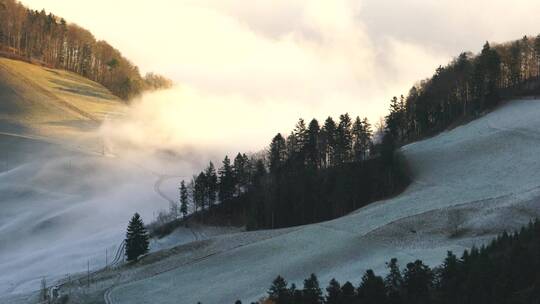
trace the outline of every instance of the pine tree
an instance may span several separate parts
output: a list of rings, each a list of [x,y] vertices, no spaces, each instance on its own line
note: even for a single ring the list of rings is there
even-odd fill
[[[302,292],[303,298],[303,303],[306,304],[322,304],[323,302],[322,292],[320,288],[318,280],[315,274],[311,274],[310,277],[304,280],[304,287]]]
[[[383,304],[387,302],[386,292],[384,282],[382,278],[378,276],[376,276],[372,270],[367,270],[363,277],[362,276],[362,281],[358,289],[358,297],[361,303],[370,304]]]
[[[366,116],[362,121],[362,129],[360,141],[361,147],[363,154],[363,160],[367,159],[369,155],[369,151],[371,150],[373,144],[372,142],[373,132],[371,126]]]
[[[448,251],[439,274],[439,284],[438,288],[440,289],[443,296],[445,298],[450,302],[458,302],[458,297],[459,291],[458,287],[461,281],[460,261],[458,259],[451,251]]]
[[[236,185],[236,194],[239,195],[242,190],[242,188],[246,186],[247,184],[248,177],[247,166],[247,161],[241,153],[238,153],[234,160],[233,165],[233,170],[234,182]]]
[[[294,130],[293,133],[296,140],[297,141],[294,150],[295,153],[303,153],[305,148],[305,146],[308,140],[308,131],[306,127],[305,121],[301,118],[300,118],[296,125]]]
[[[287,283],[283,277],[279,276],[272,282],[272,284],[270,288],[267,292],[270,300],[277,304],[287,304],[290,297],[290,295],[289,291],[287,287]]]
[[[206,176],[205,186],[206,196],[208,200],[208,206],[211,207],[215,204],[218,188],[218,180],[215,168],[213,163],[209,161],[209,164],[205,171],[205,178]]]
[[[226,155],[223,161],[222,165],[218,172],[219,176],[219,200],[223,203],[227,203],[233,196],[235,184],[234,186],[234,176],[233,169],[231,166],[230,159]]]
[[[181,181],[180,190],[180,211],[184,218],[187,216],[188,210],[188,193],[187,188],[185,184],[184,180]]]
[[[207,181],[207,180],[206,176],[204,172],[200,172],[195,178],[194,176],[193,185],[193,194],[192,196],[196,207],[203,211],[205,210],[206,203],[207,199],[207,194],[208,194],[206,185]]]
[[[346,304],[347,303],[354,303],[356,302],[356,298],[357,296],[356,291],[352,283],[348,281],[341,287],[342,301],[342,303]]]
[[[329,283],[329,285],[326,289],[327,293],[326,298],[326,304],[343,304],[342,301],[342,294],[341,287],[338,281],[333,278]]]
[[[362,142],[363,134],[364,130],[362,122],[358,116],[357,116],[354,122],[352,127],[353,143],[353,152],[354,160],[356,161],[360,161],[364,159],[364,155]]]
[[[430,299],[430,290],[432,286],[433,279],[433,275],[431,269],[420,261],[421,260],[417,260],[413,263],[408,263],[404,272],[404,278],[403,283],[406,296],[408,303],[416,303],[420,304],[425,303],[429,303]]]
[[[396,258],[392,258],[389,262],[385,264],[388,269],[388,273],[384,281],[388,296],[390,304],[395,304],[400,303],[401,299],[401,292],[403,284],[403,278]]]
[[[128,224],[125,242],[125,254],[128,261],[136,261],[139,256],[146,254],[149,250],[149,237],[143,222],[139,214],[136,212]]]
[[[335,154],[336,152],[337,132],[337,128],[336,124],[332,118],[328,117],[325,121],[324,125],[321,130],[321,146],[322,162],[324,167],[334,166],[336,162],[336,158]]]
[[[320,129],[319,124],[317,120],[313,119],[309,124],[307,132],[306,141],[305,147],[306,161],[309,167],[317,169],[320,168],[321,154],[319,150],[320,144],[319,145]]]
[[[339,164],[350,161],[352,153],[352,131],[351,133],[352,123],[350,117],[347,112],[346,114],[340,115],[340,120],[337,129],[336,136],[337,134],[336,152],[335,154],[336,158],[336,162]]]
[[[279,132],[272,140],[269,151],[270,171],[272,173],[277,173],[283,165],[285,161],[287,156],[286,149],[286,144],[285,140]]]

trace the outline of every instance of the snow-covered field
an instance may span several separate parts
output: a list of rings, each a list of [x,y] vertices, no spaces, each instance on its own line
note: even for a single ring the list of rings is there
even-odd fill
[[[3,296],[24,294],[37,289],[42,278],[51,282],[85,271],[89,262],[91,270],[99,269],[112,260],[117,247],[122,242],[129,218],[136,212],[141,213],[145,222],[150,222],[159,210],[168,210],[170,200],[176,199],[180,180],[185,177],[175,175],[184,172],[188,176],[194,169],[191,165],[180,160],[174,165],[164,161],[161,165],[155,156],[150,163],[137,158],[97,155],[93,153],[85,154],[78,150],[68,150],[64,147],[30,138],[5,135],[0,136],[0,304]],[[207,238],[225,231],[209,227],[193,227],[189,229],[180,229],[167,238],[152,241],[152,251]]]
[[[169,270],[156,273],[151,273],[152,265],[142,266],[147,275],[130,277],[131,282],[119,284],[106,292],[110,303],[233,303],[237,298],[246,301],[254,300],[264,294],[272,279],[279,274],[298,284],[312,272],[317,273],[324,285],[334,276],[341,281],[350,280],[358,283],[363,272],[370,267],[382,273],[386,261],[395,256],[403,264],[417,257],[432,265],[440,264],[447,250],[458,252],[473,245],[478,245],[506,229],[514,229],[540,214],[540,100],[522,100],[512,102],[480,119],[433,138],[404,147],[403,151],[415,175],[413,184],[402,194],[392,199],[375,203],[342,218],[323,223],[271,232],[265,231],[213,238],[186,254],[183,262]],[[206,256],[201,258],[200,252],[209,252]]]
[[[249,303],[263,295],[273,279],[279,274],[298,284],[312,272],[317,273],[324,286],[333,276],[341,281],[350,280],[357,284],[366,269],[372,268],[381,273],[390,258],[397,257],[401,264],[419,258],[432,265],[439,265],[448,249],[458,253],[474,244],[479,245],[502,231],[518,228],[540,214],[540,109],[540,100],[518,100],[510,103],[480,119],[433,138],[404,147],[403,151],[414,173],[414,181],[405,192],[389,200],[377,202],[341,218],[329,222],[272,231],[241,232],[204,227],[194,231],[182,228],[166,238],[152,243],[154,250],[163,249],[146,257],[136,266],[101,271],[93,275],[90,290],[77,289],[87,295],[77,298],[110,303],[233,303],[237,298]],[[2,211],[0,215],[0,294],[10,303],[29,303],[27,291],[35,289],[43,275],[47,275],[49,281],[69,273],[84,271],[87,259],[95,269],[105,264],[105,247],[111,253],[122,238],[126,223],[132,212],[140,211],[145,218],[151,218],[154,210],[167,207],[167,197],[175,198],[178,179],[159,176],[156,171],[169,176],[183,170],[167,165],[135,163],[122,159],[63,153],[38,159],[26,158],[19,161],[25,165],[9,166],[7,171],[0,173],[0,188]],[[72,285],[60,291],[73,292]],[[158,182],[160,193],[154,191]]]

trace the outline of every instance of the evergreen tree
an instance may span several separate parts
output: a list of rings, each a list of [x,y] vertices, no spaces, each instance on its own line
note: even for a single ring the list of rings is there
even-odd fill
[[[185,216],[186,218],[188,211],[188,193],[187,188],[185,184],[184,180],[182,180],[180,186],[180,212],[184,218]]]
[[[273,281],[273,282],[270,288],[267,292],[270,300],[277,304],[288,304],[290,297],[289,289],[287,287],[287,283],[283,277],[279,276]]]
[[[357,295],[354,287],[352,283],[347,281],[342,287],[341,290],[342,298],[342,302],[343,304],[350,303],[355,303],[356,301]]]
[[[362,276],[362,281],[357,291],[358,297],[361,303],[370,304],[383,304],[387,303],[386,292],[384,282],[382,278],[378,276],[376,276],[372,270],[367,270],[363,277]]]
[[[286,160],[287,155],[286,150],[286,144],[285,140],[279,132],[272,140],[269,151],[270,171],[272,173],[277,173],[283,165]]]
[[[362,161],[364,158],[364,154],[362,142],[363,134],[364,130],[362,122],[358,116],[357,116],[354,122],[352,127],[353,143],[353,152],[354,160],[357,161]]]
[[[242,189],[242,188],[246,186],[248,181],[248,161],[247,156],[243,155],[240,153],[238,153],[234,160],[233,165],[233,171],[234,181],[237,186],[236,192],[238,196],[239,195]]]
[[[446,300],[447,303],[454,303],[458,302],[459,289],[459,285],[461,281],[460,261],[458,259],[451,251],[448,251],[447,256],[444,261],[441,269],[439,273],[439,285],[438,287],[442,295]]]
[[[125,254],[128,261],[136,261],[139,256],[146,254],[149,250],[149,237],[143,222],[139,214],[135,213],[128,225],[126,234],[125,245]]]
[[[407,303],[413,303],[417,304],[428,303],[430,302],[430,290],[432,286],[433,279],[433,275],[431,269],[420,261],[421,260],[417,260],[413,263],[408,263],[404,272],[403,278],[404,276],[403,284]]]
[[[200,172],[194,179],[193,184],[194,185],[193,190],[193,194],[192,196],[196,207],[203,211],[205,210],[206,200],[207,202],[207,196],[208,192],[206,190],[206,186],[207,180],[206,176],[204,172]]]
[[[372,142],[373,132],[371,126],[366,116],[362,121],[362,130],[360,140],[361,149],[363,154],[363,160],[367,159],[369,155],[369,151],[371,150],[373,144]]]
[[[351,133],[352,123],[350,117],[347,112],[346,114],[340,115],[340,120],[337,129],[336,135],[337,139],[335,157],[336,155],[336,162],[339,164],[350,161],[352,153],[352,131]]]
[[[396,304],[401,303],[401,292],[403,284],[403,278],[396,258],[392,258],[389,262],[385,264],[388,269],[388,273],[384,281],[389,301],[390,304]]]
[[[306,141],[305,147],[306,161],[309,167],[317,169],[320,168],[321,157],[319,149],[320,147],[319,138],[320,134],[320,129],[318,121],[314,118],[309,124],[307,132]]]
[[[343,303],[342,302],[342,292],[341,287],[338,281],[333,278],[329,283],[329,285],[326,289],[327,293],[326,298],[326,304],[345,304]]]
[[[304,280],[304,287],[302,292],[303,298],[303,303],[306,304],[322,304],[323,302],[322,292],[319,286],[319,283],[317,278],[315,274],[311,274],[310,277]]]
[[[323,167],[329,167],[335,165],[336,161],[335,150],[336,152],[337,137],[336,132],[337,134],[337,128],[336,124],[332,118],[328,117],[325,121],[324,125],[321,130],[321,149]]]
[[[294,148],[294,152],[297,153],[303,153],[308,140],[308,131],[306,127],[305,121],[301,118],[300,118],[295,127],[294,132],[293,130],[294,137],[296,140],[296,145]]]
[[[226,203],[232,199],[234,191],[235,186],[233,169],[231,166],[230,159],[226,155],[222,163],[222,167],[220,168],[218,173],[219,175],[219,198],[222,203]]]
[[[209,161],[209,164],[205,171],[205,175],[206,179],[205,184],[206,196],[208,200],[208,204],[210,208],[211,207],[215,204],[218,188],[218,180],[215,168],[213,163]]]
[[[394,140],[399,140],[399,136],[401,132],[403,126],[401,124],[402,120],[403,110],[401,104],[395,95],[391,100],[390,106],[389,113],[386,117],[386,124],[387,132],[391,135]]]

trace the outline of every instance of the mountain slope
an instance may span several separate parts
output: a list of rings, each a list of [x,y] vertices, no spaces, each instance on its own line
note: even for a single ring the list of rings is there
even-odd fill
[[[510,103],[482,118],[433,138],[406,146],[402,149],[414,173],[414,183],[400,196],[373,204],[342,218],[327,222],[282,230],[254,232],[214,238],[198,245],[179,249],[168,258],[153,264],[144,264],[137,270],[130,270],[113,283],[105,279],[104,284],[117,285],[106,291],[107,303],[232,303],[239,298],[246,301],[254,300],[263,294],[273,278],[280,274],[298,284],[313,271],[319,274],[324,286],[333,275],[341,281],[350,280],[356,283],[367,268],[383,271],[385,262],[395,256],[403,263],[419,258],[433,265],[440,264],[447,250],[458,252],[475,244],[479,245],[502,231],[517,228],[540,215],[540,207],[537,203],[540,195],[540,100],[518,100]]]
[[[0,131],[21,134],[30,134],[60,139],[73,139],[99,126],[100,122],[108,115],[121,114],[125,107],[123,103],[102,86],[78,75],[67,71],[46,68],[19,61],[4,58],[0,58]]]
[[[1,298],[10,293],[26,292],[39,287],[39,277],[46,276],[50,279],[64,277],[66,273],[85,269],[86,261],[94,258],[109,246],[116,246],[122,237],[124,210],[110,208],[110,201],[127,201],[134,205],[133,210],[144,209],[140,206],[154,199],[158,195],[149,195],[156,178],[141,169],[133,169],[133,165],[119,162],[102,155],[103,149],[98,130],[103,120],[110,115],[122,115],[127,108],[125,104],[100,85],[70,72],[45,68],[23,62],[0,58],[0,210],[0,299],[0,303],[12,302]],[[137,176],[140,189],[149,189],[136,200],[119,199],[120,183],[134,172],[144,176]],[[96,217],[106,222],[96,221]]]

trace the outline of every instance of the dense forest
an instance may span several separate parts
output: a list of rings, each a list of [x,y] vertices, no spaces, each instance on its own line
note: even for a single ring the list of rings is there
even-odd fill
[[[74,24],[68,24],[65,20],[45,11],[36,11],[29,9],[16,0],[0,0],[0,56],[26,61],[46,66],[68,70],[86,77],[103,85],[120,98],[127,100],[139,94],[143,91],[171,87],[171,81],[161,76],[150,73],[142,77],[137,67],[124,57],[120,52],[104,41],[97,41],[89,31]]]
[[[446,66],[438,68],[432,77],[422,81],[411,88],[407,96],[395,97],[391,100],[390,113],[386,119],[388,132],[396,143],[401,144],[435,134],[453,125],[475,117],[488,110],[498,105],[501,100],[522,95],[531,95],[540,93],[540,35],[535,38],[524,37],[519,40],[492,46],[487,41],[479,54],[463,53],[453,60]]]
[[[476,117],[498,105],[504,98],[540,93],[540,35],[533,39],[525,37],[519,40],[492,46],[487,41],[479,54],[463,53],[443,67],[439,67],[431,78],[422,81],[411,88],[407,96],[391,98],[389,113],[386,117],[381,140],[374,146],[371,124],[365,119],[357,118],[353,121],[347,114],[341,115],[336,123],[330,116],[322,126],[314,118],[308,125],[301,118],[292,132],[286,136],[278,134],[273,138],[266,153],[261,156],[249,158],[244,154],[238,154],[232,163],[227,156],[218,170],[211,163],[208,168],[193,178],[190,184],[189,197],[199,211],[203,213],[210,211],[224,215],[243,215],[249,229],[284,227],[322,221],[341,216],[370,202],[396,193],[407,185],[406,166],[394,153],[395,149],[404,144],[435,134],[448,128]]]
[[[292,226],[322,221],[342,216],[369,203],[402,190],[409,183],[403,163],[394,155],[392,146],[372,142],[373,132],[369,121],[358,117],[352,120],[348,114],[342,114],[337,122],[329,116],[321,127],[315,118],[307,124],[301,118],[287,138],[278,133],[271,141],[268,150],[263,153],[249,157],[245,154],[238,153],[233,161],[226,155],[218,169],[212,162],[187,184],[183,181],[180,187],[180,198],[179,203],[172,204],[169,214],[162,214],[157,221],[163,225],[152,225],[151,230],[157,235],[163,235],[174,229],[175,225],[167,222],[181,223],[182,220],[174,220],[188,213],[187,206],[192,202],[195,208],[194,212],[204,221],[206,217],[216,216],[222,218],[241,218],[238,222],[250,229],[275,228]]]
[[[367,270],[359,280],[358,286],[348,281],[342,285],[335,279],[331,279],[325,293],[321,288],[317,277],[313,274],[305,280],[302,289],[298,288],[294,284],[288,285],[285,279],[279,276],[273,281],[268,291],[268,298],[261,303],[270,304],[421,304],[434,303],[489,304],[498,303],[527,304],[540,303],[540,223],[535,221],[513,234],[503,233],[486,246],[479,248],[473,247],[470,251],[465,250],[460,259],[450,251],[441,265],[432,269],[419,260],[409,263],[401,270],[396,259],[391,259],[387,264],[387,273],[385,277],[378,276],[371,270]]]

